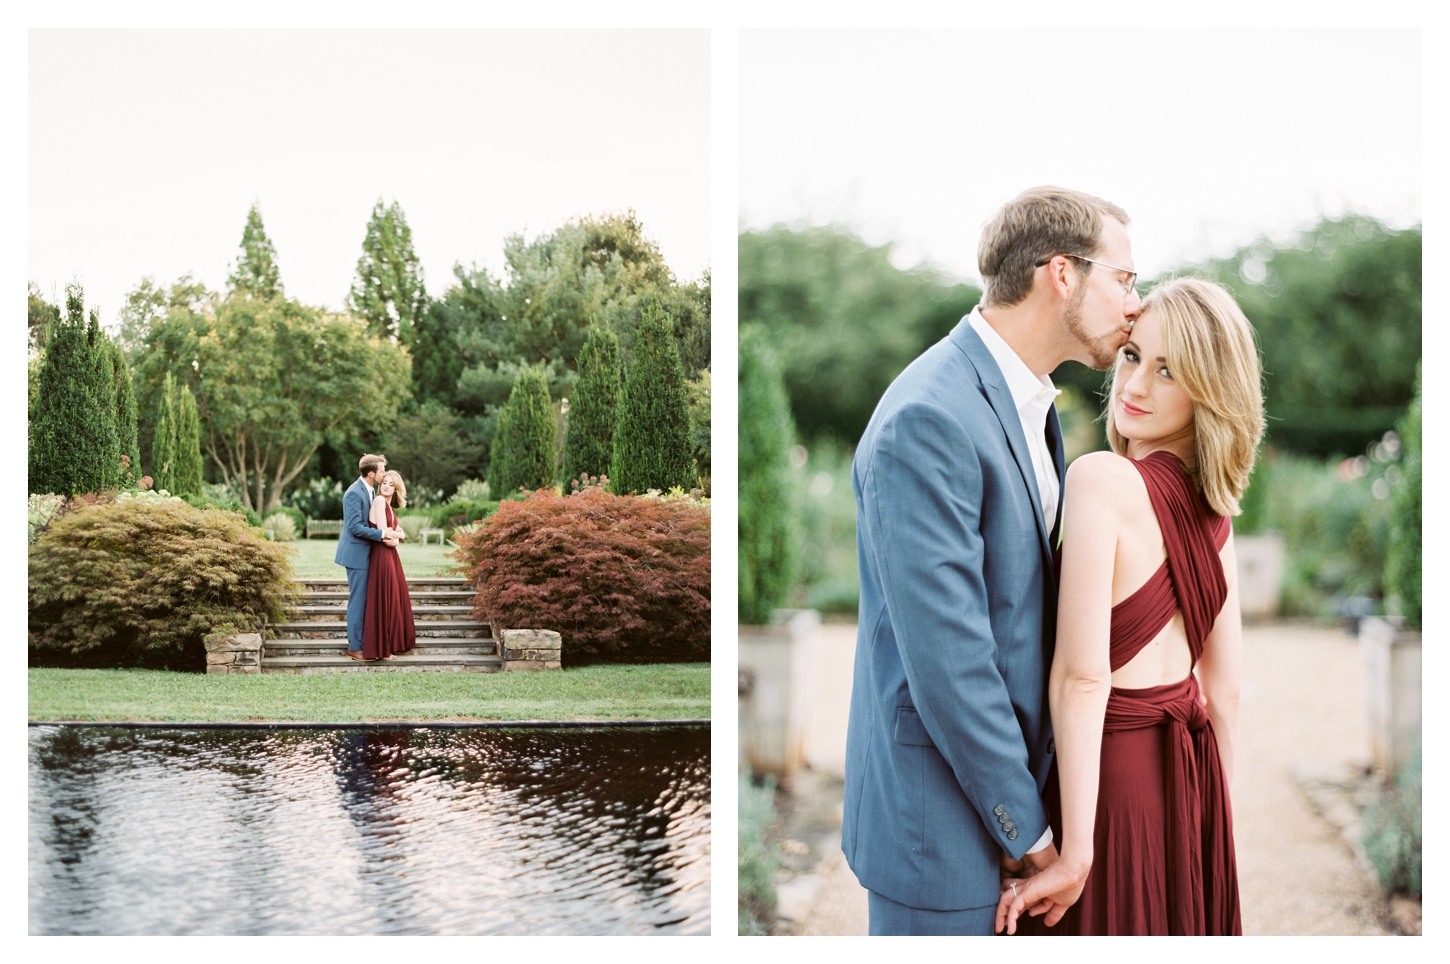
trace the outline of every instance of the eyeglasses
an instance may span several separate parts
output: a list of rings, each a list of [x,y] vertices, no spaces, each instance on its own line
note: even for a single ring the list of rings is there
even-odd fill
[[[1127,280],[1119,282],[1124,291],[1125,295],[1133,292],[1137,275],[1134,271],[1085,257],[1069,254],[1062,255],[1077,260],[1099,265],[1118,271],[1124,272],[1127,276]],[[1035,261],[1035,267],[1040,267],[1049,263],[1055,255]]]

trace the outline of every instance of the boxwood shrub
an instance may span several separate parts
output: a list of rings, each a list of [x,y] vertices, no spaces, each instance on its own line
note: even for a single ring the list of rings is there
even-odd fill
[[[208,636],[263,631],[265,621],[282,622],[296,594],[288,548],[271,542],[236,513],[215,509],[201,509],[173,499],[159,502],[131,499],[79,507],[56,518],[29,549],[29,637],[31,665],[80,666],[134,666],[205,671],[204,641]]]
[[[474,615],[502,628],[535,628],[561,632],[565,666],[610,662],[678,662],[710,659],[710,509],[689,498],[618,496],[593,486],[569,497],[541,489],[523,501],[506,501],[476,530],[456,535],[460,547],[451,554],[463,565],[476,592]]]

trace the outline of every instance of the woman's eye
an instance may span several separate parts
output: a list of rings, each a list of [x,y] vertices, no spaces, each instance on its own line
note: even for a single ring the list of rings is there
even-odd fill
[[[1125,349],[1123,355],[1124,359],[1130,362],[1136,363],[1138,360],[1137,354],[1133,351],[1129,349]]]
[[[1166,366],[1159,370],[1161,374],[1170,379],[1173,378],[1172,374]]]

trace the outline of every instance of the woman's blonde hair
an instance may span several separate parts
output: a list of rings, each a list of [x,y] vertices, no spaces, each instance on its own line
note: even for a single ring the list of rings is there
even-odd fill
[[[406,488],[400,473],[395,470],[389,470],[384,473],[384,478],[391,481],[396,486],[390,504],[396,511],[406,507]]]
[[[1225,286],[1197,278],[1177,278],[1158,285],[1143,299],[1144,312],[1155,311],[1161,320],[1167,365],[1173,377],[1194,404],[1195,459],[1187,470],[1211,508],[1220,515],[1240,515],[1239,500],[1246,488],[1265,425],[1260,361],[1251,324]],[[1113,415],[1114,392],[1110,391],[1105,425],[1112,451],[1125,456],[1128,443],[1116,431]],[[1114,365],[1114,384],[1122,364]]]

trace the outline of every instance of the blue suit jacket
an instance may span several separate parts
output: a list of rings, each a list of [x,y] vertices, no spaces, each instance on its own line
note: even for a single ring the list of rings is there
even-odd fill
[[[334,562],[347,568],[368,569],[371,547],[368,542],[382,542],[382,532],[368,523],[368,515],[373,495],[367,484],[359,477],[345,493],[343,499],[344,519]]]
[[[904,905],[937,910],[956,910],[996,904],[1001,853],[1020,858],[1049,826],[1041,797],[1054,751],[1045,695],[1056,621],[1056,588],[1050,537],[1020,419],[999,367],[965,319],[947,337],[923,353],[887,388],[858,446],[853,467],[861,589],[858,636],[848,731],[842,845],[849,863],[862,885]],[[1053,408],[1047,424],[1060,482],[1065,474],[1059,422]]]

